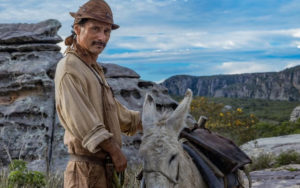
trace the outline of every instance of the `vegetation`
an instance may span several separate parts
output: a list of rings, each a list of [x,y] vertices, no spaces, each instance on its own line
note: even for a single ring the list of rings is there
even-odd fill
[[[294,108],[300,105],[300,101],[283,101],[265,100],[261,99],[239,98],[211,98],[211,97],[207,99],[216,103],[221,103],[225,105],[229,105],[236,109],[237,108],[241,108],[247,114],[254,114],[259,120],[264,121],[279,122],[288,121],[291,113]]]
[[[45,175],[41,172],[33,171],[28,170],[26,166],[26,162],[21,160],[13,160],[10,164],[8,170],[2,169],[0,172],[0,188],[36,188],[40,187],[47,188],[63,188],[63,174],[59,173],[60,174],[55,174]],[[135,165],[127,169],[125,173],[125,179],[123,187],[138,188],[140,183],[136,178],[136,177],[142,169],[142,165]]]
[[[291,112],[295,107],[300,106],[300,101],[285,101],[257,99],[245,98],[234,98],[214,97],[205,97],[209,102],[213,102],[217,104],[221,104],[225,106],[227,105],[232,107],[234,109],[241,108],[247,114],[254,114],[260,121],[264,121],[269,122],[269,121],[277,123],[289,120]],[[177,101],[181,101],[183,97],[179,96],[174,96],[173,94],[172,98]],[[200,97],[195,96],[193,100],[198,100]]]
[[[252,163],[249,167],[250,171],[260,170],[262,169],[271,168],[275,168],[286,165],[291,164],[300,164],[300,153],[296,153],[298,152],[291,150],[293,151],[288,151],[284,152],[277,156],[275,156],[271,154],[262,154],[257,157],[252,159]],[[298,169],[291,168],[287,168],[287,170],[292,171],[298,171]]]
[[[251,163],[249,167],[250,171],[252,171],[259,170],[268,168],[272,168],[274,164],[274,161],[275,157],[271,154],[266,154],[264,153],[262,154],[257,157],[252,159],[252,165]]]
[[[26,166],[26,162],[21,160],[14,160],[10,163],[9,167],[9,171],[8,174],[4,171],[1,172],[1,183],[1,187],[6,187],[10,188],[19,187],[29,187],[36,188],[45,187],[46,183],[45,179],[45,175],[41,173],[42,172],[28,170]]]
[[[210,129],[234,140],[237,144],[241,144],[250,140],[254,139],[255,132],[254,134],[252,127],[258,122],[258,118],[253,114],[246,114],[241,107],[236,109],[228,108],[222,103],[216,103],[207,99],[203,97],[196,97],[191,104],[191,114],[197,119],[202,115],[209,117],[207,122],[206,127]]]
[[[299,120],[295,122],[293,122],[285,121],[278,124],[273,123],[261,122],[257,123],[254,127],[253,125],[253,129],[256,135],[256,138],[269,137],[279,136],[283,135],[296,134],[300,134],[300,122]]]
[[[213,131],[217,132],[222,135],[231,139],[239,145],[251,140],[258,138],[278,136],[292,134],[300,134],[300,121],[296,122],[289,122],[290,114],[295,107],[300,105],[300,102],[261,100],[263,99],[223,98],[201,97],[194,97],[191,107],[191,113],[197,120],[202,114],[209,118],[206,126]],[[175,96],[171,96],[176,100],[180,101],[182,97]]]

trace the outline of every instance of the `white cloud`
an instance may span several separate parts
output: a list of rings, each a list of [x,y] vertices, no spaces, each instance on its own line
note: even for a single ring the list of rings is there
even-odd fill
[[[297,46],[295,47],[300,48],[300,41],[293,41],[291,46],[294,46],[292,47]]]
[[[252,30],[246,31],[229,31],[220,33],[219,31],[210,32],[193,28],[189,29],[177,27],[167,26],[158,27],[149,25],[150,26],[136,27],[124,27],[114,33],[111,38],[112,48],[124,48],[136,50],[175,50],[187,48],[202,48],[218,50],[258,50],[274,48],[284,48],[295,47],[295,45],[291,46],[291,40],[300,36],[300,29],[274,30],[266,31],[268,30],[260,30],[256,31]]]
[[[64,43],[64,41],[61,42],[57,44],[57,45],[61,47],[61,48],[60,52],[63,53],[64,53],[67,48],[67,47]],[[62,38],[64,38],[63,36]]]
[[[216,68],[220,70],[225,74],[237,74],[246,73],[263,72],[276,71],[272,66],[272,65],[263,64],[259,62],[225,62],[220,65],[216,67]]]
[[[163,79],[162,79],[158,81],[153,81],[158,84],[159,84],[165,81],[167,79],[165,78]]]
[[[290,68],[295,66],[300,65],[300,61],[294,61],[296,62],[291,62],[287,63],[287,65],[283,68],[287,69],[285,68]]]

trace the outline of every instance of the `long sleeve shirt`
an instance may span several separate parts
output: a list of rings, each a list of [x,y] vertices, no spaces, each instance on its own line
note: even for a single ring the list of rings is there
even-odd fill
[[[88,66],[91,66],[81,60],[80,57],[73,53],[69,53],[58,63],[55,78],[55,93],[57,113],[61,123],[65,129],[64,143],[68,146],[69,153],[84,155],[95,155],[100,157],[104,157],[99,144],[105,140],[113,137],[121,146],[121,131],[129,135],[134,134],[141,121],[139,112],[130,110],[123,106],[118,100],[111,96],[111,102],[113,106],[112,113],[116,115],[111,118],[112,123],[105,121],[107,117],[104,112],[103,95],[103,91],[106,91],[104,87],[109,87],[105,79],[101,66],[95,63],[97,76],[95,74]],[[99,76],[102,82],[102,85],[97,77],[98,76]]]

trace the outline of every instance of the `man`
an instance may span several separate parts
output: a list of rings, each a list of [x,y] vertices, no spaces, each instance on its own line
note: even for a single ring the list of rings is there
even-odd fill
[[[112,187],[112,171],[107,168],[106,157],[110,157],[117,172],[121,172],[125,170],[127,164],[127,160],[121,150],[121,131],[131,136],[138,130],[142,130],[141,120],[139,112],[129,110],[119,103],[114,97],[111,89],[106,81],[102,68],[96,61],[99,55],[103,50],[109,40],[111,31],[116,29],[120,26],[114,24],[111,10],[108,4],[102,0],[90,0],[78,9],[77,13],[69,13],[75,18],[74,22],[72,35],[65,40],[65,44],[69,46],[66,52],[66,56],[58,63],[55,78],[55,84],[56,108],[61,123],[65,129],[64,142],[68,147],[70,158],[64,176],[64,187],[89,188],[87,187],[101,188]]]

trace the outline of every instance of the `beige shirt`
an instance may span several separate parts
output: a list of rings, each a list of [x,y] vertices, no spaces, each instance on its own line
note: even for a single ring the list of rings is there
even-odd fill
[[[68,152],[71,153],[81,155],[95,155],[99,157],[104,157],[104,154],[99,146],[101,142],[112,137],[114,139],[121,145],[121,131],[129,135],[133,135],[136,131],[138,126],[141,122],[140,114],[136,111],[129,110],[121,104],[120,104],[118,100],[111,96],[113,103],[114,110],[117,114],[117,118],[113,118],[114,123],[111,125],[105,125],[105,114],[103,108],[103,91],[109,87],[105,79],[101,66],[96,63],[92,66],[98,66],[93,69],[102,81],[101,85],[95,74],[88,66],[91,66],[82,61],[76,53],[69,53],[57,64],[55,79],[55,93],[57,113],[61,123],[65,129],[64,142],[68,147]],[[114,126],[115,122],[117,122],[118,126]]]

